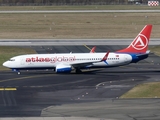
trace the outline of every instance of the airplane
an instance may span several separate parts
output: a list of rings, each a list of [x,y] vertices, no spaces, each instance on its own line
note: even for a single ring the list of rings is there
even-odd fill
[[[90,53],[95,53],[96,46],[94,46],[90,51]]]
[[[121,50],[119,50],[115,52],[101,52],[95,53],[95,46],[91,52],[89,53],[71,53],[51,54],[37,54],[21,55],[10,58],[9,60],[3,63],[3,67],[4,66],[13,70],[11,71],[16,71],[19,75],[21,70],[29,70],[48,69],[52,69],[57,73],[69,73],[74,70],[75,70],[76,73],[81,73],[82,68],[83,69],[100,68],[115,67],[120,66],[127,65],[131,63],[135,63],[148,57],[150,51],[148,50],[148,46],[150,38],[151,31],[152,29],[152,25],[146,25],[141,31],[135,38],[128,47]]]

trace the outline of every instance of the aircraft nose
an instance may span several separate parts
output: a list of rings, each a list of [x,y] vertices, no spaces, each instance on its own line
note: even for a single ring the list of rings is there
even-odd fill
[[[8,67],[8,62],[4,62],[3,65],[4,67]]]

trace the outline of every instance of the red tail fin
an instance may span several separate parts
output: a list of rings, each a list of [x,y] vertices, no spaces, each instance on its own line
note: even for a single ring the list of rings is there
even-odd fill
[[[146,25],[142,30],[132,42],[127,48],[117,51],[117,52],[130,53],[146,53],[147,49],[148,49],[148,45],[149,41],[152,28],[152,25]]]

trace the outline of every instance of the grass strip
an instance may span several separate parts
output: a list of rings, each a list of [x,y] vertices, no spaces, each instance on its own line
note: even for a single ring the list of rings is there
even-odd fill
[[[151,46],[150,45],[149,50],[151,50],[151,52],[152,52],[156,55],[160,56],[160,45],[156,45],[158,46]]]
[[[27,10],[25,11],[32,10],[159,10],[160,8],[160,6],[152,7],[151,7],[146,4],[147,5],[67,5],[51,6],[2,6],[1,5],[0,10]]]
[[[160,91],[159,93],[160,89],[159,85],[160,87],[160,82],[152,82],[150,83],[144,83],[136,86],[132,89],[120,97],[121,98],[159,98],[160,96]]]
[[[66,14],[63,13],[59,14],[1,14],[0,17],[0,39],[46,39],[84,39],[94,39],[121,38],[135,38],[135,37],[141,30],[146,24],[153,24],[153,28],[151,36],[151,38],[159,38],[160,36],[159,32],[160,30],[160,13],[64,13]]]

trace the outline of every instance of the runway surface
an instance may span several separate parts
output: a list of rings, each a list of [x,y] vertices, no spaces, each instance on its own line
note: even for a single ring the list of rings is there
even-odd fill
[[[56,74],[51,71],[22,71],[22,75],[17,75],[16,73],[9,71],[4,71],[0,72],[0,116],[3,117],[47,117],[58,117],[64,119],[71,119],[67,117],[80,117],[79,119],[95,118],[105,120],[111,119],[114,120],[134,120],[132,119],[141,120],[145,120],[149,119],[156,120],[160,119],[159,104],[160,106],[160,99],[157,98],[153,99],[119,99],[120,96],[138,84],[146,82],[160,81],[159,77],[160,67],[159,69],[160,58],[150,53],[150,57],[136,64],[132,64],[127,66],[112,68],[103,69],[85,70],[83,74],[77,74],[73,73],[69,74]],[[39,53],[63,53],[72,51],[73,52],[90,52],[85,46],[30,46],[34,49]],[[106,51],[108,50],[113,51],[120,49],[125,46],[97,46],[97,52]],[[94,46],[89,46],[87,47],[91,48]]]
[[[68,46],[75,45],[73,46],[80,45],[129,45],[132,41],[134,38],[132,39],[0,39],[0,46],[25,46],[23,45],[28,46],[48,46],[46,45],[51,46],[49,45],[58,46],[66,45]],[[160,41],[159,38],[153,38],[152,40],[151,38],[149,45],[160,45]]]

